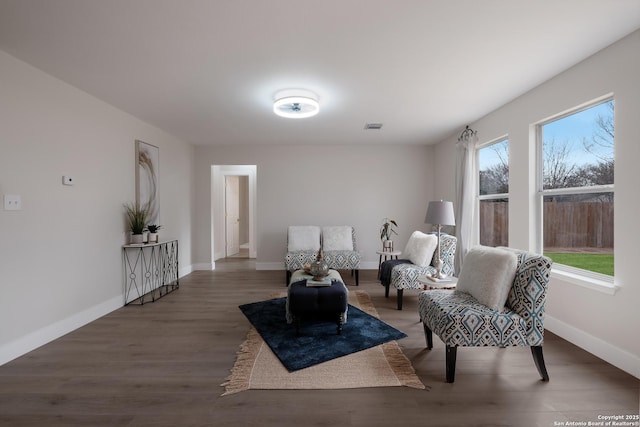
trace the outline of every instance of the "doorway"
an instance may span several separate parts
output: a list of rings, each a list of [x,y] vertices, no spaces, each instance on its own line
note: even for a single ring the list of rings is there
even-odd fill
[[[256,258],[257,254],[256,245],[256,198],[257,169],[255,165],[213,165],[211,179],[212,194],[211,199],[211,235],[212,265],[215,270],[215,261],[224,258]]]
[[[238,258],[249,258],[249,181],[248,176],[228,175],[225,178],[225,233],[226,239],[225,254],[227,258],[231,257]]]

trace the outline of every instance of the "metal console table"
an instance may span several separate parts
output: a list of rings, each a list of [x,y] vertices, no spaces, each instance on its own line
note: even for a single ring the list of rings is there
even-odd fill
[[[178,267],[178,240],[167,240],[156,243],[123,245],[124,283],[125,287],[124,300],[125,305],[132,304],[144,304],[149,298],[152,302],[179,288]]]

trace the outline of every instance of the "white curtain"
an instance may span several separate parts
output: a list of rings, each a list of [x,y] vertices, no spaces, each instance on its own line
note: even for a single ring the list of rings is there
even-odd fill
[[[477,168],[475,159],[477,142],[477,137],[474,135],[469,138],[461,140],[457,144],[456,165],[456,201],[455,205],[458,224],[456,228],[457,246],[456,250],[455,265],[456,275],[458,274],[464,261],[464,257],[470,248],[473,242],[473,224],[475,216],[475,204],[477,173]]]

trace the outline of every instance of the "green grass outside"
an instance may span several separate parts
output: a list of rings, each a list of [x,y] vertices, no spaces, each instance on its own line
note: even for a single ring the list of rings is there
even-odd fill
[[[544,254],[552,259],[555,263],[567,265],[573,267],[595,272],[611,276],[614,276],[614,258],[613,254],[600,254],[578,253],[558,253],[551,252]]]

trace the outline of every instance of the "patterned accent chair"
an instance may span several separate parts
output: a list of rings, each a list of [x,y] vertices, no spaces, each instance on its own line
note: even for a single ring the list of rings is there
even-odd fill
[[[425,290],[418,297],[419,314],[424,327],[427,349],[433,348],[432,333],[436,334],[446,345],[446,382],[454,383],[457,346],[530,346],[535,365],[543,381],[548,381],[549,377],[545,366],[542,349],[544,330],[543,322],[548,284],[552,261],[545,256],[508,248],[500,248],[516,254],[514,279],[510,287],[504,288],[508,294],[502,310],[494,310],[481,303],[471,294],[457,289],[453,291],[441,290]],[[467,263],[467,254],[460,275],[461,280]]]
[[[409,259],[388,260],[382,263],[380,280],[382,285],[385,286],[385,297],[389,298],[389,291],[390,287],[395,287],[397,291],[397,309],[402,311],[403,303],[403,291],[407,289],[424,290],[424,284],[418,281],[418,277],[428,275],[435,275],[436,271],[437,249],[433,255],[431,262],[428,266],[423,267],[413,264]],[[449,277],[455,275],[454,263],[457,240],[455,236],[445,234],[441,234],[441,258],[443,262],[442,272]]]
[[[355,277],[355,284],[359,286],[359,268],[361,260],[361,255],[356,248],[355,228],[351,226],[289,226],[287,240],[287,252],[285,256],[286,284],[288,285],[293,271],[303,269],[305,264],[309,264],[316,260],[317,253],[322,243],[324,258],[331,270],[350,270]]]

